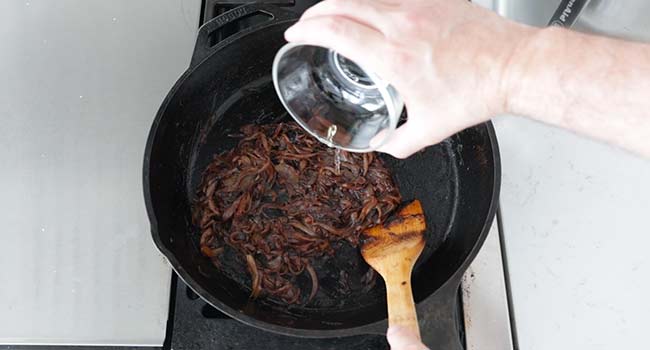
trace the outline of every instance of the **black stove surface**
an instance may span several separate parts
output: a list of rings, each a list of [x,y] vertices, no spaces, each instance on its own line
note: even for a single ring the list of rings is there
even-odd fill
[[[179,278],[175,289],[176,293],[173,320],[171,339],[171,349],[178,350],[187,350],[210,349],[218,350],[225,349],[324,349],[340,350],[349,349],[369,350],[374,349],[389,349],[385,337],[376,335],[357,336],[341,338],[313,339],[292,337],[272,333],[255,328],[230,318],[209,305],[192,292]]]
[[[310,7],[319,2],[321,0],[256,0],[202,0],[201,21],[200,25],[230,10],[247,3],[256,3],[274,5],[300,14]],[[215,38],[212,38],[211,44],[213,45],[227,37],[247,27],[257,24],[257,21],[265,21],[266,17],[257,18],[251,17],[237,22],[239,23],[230,24],[220,31]]]
[[[172,300],[166,345],[163,349],[186,350],[211,349],[215,350],[230,349],[281,349],[285,350],[300,349],[312,349],[323,350],[328,349],[345,350],[349,349],[362,350],[389,349],[385,337],[380,335],[365,335],[337,338],[316,339],[293,337],[267,332],[232,319],[211,306],[201,299],[174,274]],[[436,335],[426,329],[420,329],[423,342],[430,345],[436,343]],[[428,316],[436,314],[434,310],[427,311],[417,313],[421,324],[426,324]],[[464,334],[460,333],[459,338],[464,345]],[[459,319],[458,323],[462,326],[463,320]],[[457,327],[462,330],[464,326]],[[462,310],[458,313],[462,316]],[[458,307],[463,308],[459,303]]]

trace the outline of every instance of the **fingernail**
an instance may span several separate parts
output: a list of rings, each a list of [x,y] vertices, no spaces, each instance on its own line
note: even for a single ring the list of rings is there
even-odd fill
[[[388,337],[391,337],[402,332],[404,328],[405,327],[399,326],[392,326],[388,328],[387,333],[386,333]]]

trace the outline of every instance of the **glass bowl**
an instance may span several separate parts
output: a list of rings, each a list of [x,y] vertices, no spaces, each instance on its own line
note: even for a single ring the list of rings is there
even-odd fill
[[[368,152],[377,149],[387,141],[396,127],[404,105],[396,90],[377,76],[331,49],[317,46],[289,43],[282,47],[275,56],[272,72],[275,89],[282,103],[292,117],[307,131],[328,146],[354,152]]]

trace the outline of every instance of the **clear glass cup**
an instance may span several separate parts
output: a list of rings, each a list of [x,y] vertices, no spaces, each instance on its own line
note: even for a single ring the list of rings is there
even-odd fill
[[[396,90],[370,71],[362,69],[359,65],[330,49],[316,46],[289,43],[282,47],[275,56],[272,72],[275,89],[283,105],[294,119],[311,134],[329,146],[353,152],[368,152],[377,149],[387,141],[396,127],[404,105]]]

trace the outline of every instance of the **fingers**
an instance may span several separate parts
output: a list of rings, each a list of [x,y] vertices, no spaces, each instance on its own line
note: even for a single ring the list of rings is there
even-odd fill
[[[374,70],[378,67],[381,67],[381,53],[385,45],[385,38],[382,33],[373,28],[346,17],[340,16],[322,16],[301,20],[285,32],[285,37],[287,41],[331,48],[346,57],[364,66]]]
[[[393,326],[388,329],[387,334],[387,339],[391,347],[391,350],[427,350],[427,347],[423,344],[421,342],[414,333],[407,329],[403,327],[397,326]]]
[[[387,143],[379,148],[378,151],[387,153],[397,158],[405,159],[420,150],[431,144],[427,140],[427,129],[430,128],[423,127],[412,121],[406,123],[394,131]]]
[[[381,8],[386,6],[375,1],[367,0],[327,0],[319,3],[310,8],[302,15],[301,20],[326,16],[342,16],[350,18],[356,21],[377,29],[385,33],[384,23],[387,22]]]

